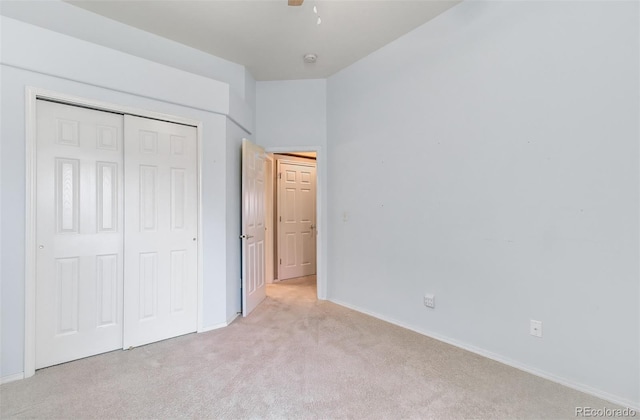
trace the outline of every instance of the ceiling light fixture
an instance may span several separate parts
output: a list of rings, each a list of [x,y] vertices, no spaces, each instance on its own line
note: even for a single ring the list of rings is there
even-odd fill
[[[318,13],[317,8],[318,7],[314,5],[313,10],[316,15]]]
[[[319,17],[321,16],[318,16],[317,21],[317,25],[320,25],[322,22],[321,18]]]

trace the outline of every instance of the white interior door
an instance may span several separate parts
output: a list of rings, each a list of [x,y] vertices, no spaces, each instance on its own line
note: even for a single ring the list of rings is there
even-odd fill
[[[36,369],[120,348],[122,347],[123,233],[123,156],[122,147],[123,115],[37,100],[37,187],[36,232],[38,247],[36,260]]]
[[[278,160],[278,279],[280,280],[316,274],[316,170],[315,161],[307,163]]]
[[[265,271],[265,157],[265,150],[244,138],[242,146],[242,269],[242,300],[243,316],[248,316],[266,296]]]
[[[126,115],[125,120],[125,242],[124,347],[137,346],[196,331],[197,323],[197,130],[193,127]]]

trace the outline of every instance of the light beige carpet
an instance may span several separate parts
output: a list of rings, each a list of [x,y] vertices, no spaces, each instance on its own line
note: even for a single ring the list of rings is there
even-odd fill
[[[267,299],[247,319],[239,319],[227,328],[201,334],[193,334],[125,351],[117,351],[41,370],[32,378],[0,386],[0,416],[4,418],[22,417],[35,418],[226,418],[230,419],[261,418],[443,419],[454,418],[575,418],[575,406],[616,407],[601,400],[334,304],[315,300],[315,279],[311,277],[269,286]]]

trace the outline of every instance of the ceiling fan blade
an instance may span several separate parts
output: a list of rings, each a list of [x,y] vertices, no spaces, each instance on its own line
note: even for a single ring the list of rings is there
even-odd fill
[[[301,6],[304,0],[288,0],[288,5],[291,6]]]

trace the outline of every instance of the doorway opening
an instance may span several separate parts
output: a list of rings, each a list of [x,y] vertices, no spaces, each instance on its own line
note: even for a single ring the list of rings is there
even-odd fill
[[[317,296],[317,237],[318,233],[317,194],[317,153],[313,151],[279,151],[275,153],[267,153],[265,161],[265,225],[266,229],[265,246],[265,274],[268,295],[276,294],[279,287],[299,287],[312,290],[313,297]]]

